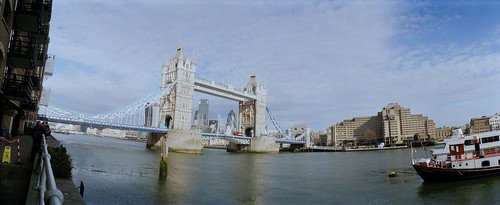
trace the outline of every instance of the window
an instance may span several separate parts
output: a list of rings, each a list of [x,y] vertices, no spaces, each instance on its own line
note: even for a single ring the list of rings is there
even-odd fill
[[[473,145],[474,144],[473,140],[465,140],[464,143],[466,146],[469,145]]]
[[[490,161],[482,161],[481,163],[482,167],[489,167],[490,165]]]
[[[499,136],[493,136],[491,137],[487,137],[481,138],[481,142],[483,143],[487,143],[492,142],[499,141]]]

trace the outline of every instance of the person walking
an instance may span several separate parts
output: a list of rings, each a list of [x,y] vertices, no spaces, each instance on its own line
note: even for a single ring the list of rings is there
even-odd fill
[[[42,140],[42,130],[43,126],[41,122],[42,121],[37,121],[32,134],[33,141],[32,146],[30,160],[33,163],[36,157],[36,155],[40,149]]]

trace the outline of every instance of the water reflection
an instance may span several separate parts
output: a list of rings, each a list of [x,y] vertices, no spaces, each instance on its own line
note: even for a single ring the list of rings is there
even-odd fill
[[[228,153],[223,150],[204,150],[204,155],[169,153],[167,180],[159,180],[159,168],[160,154],[158,150],[147,150],[142,143],[75,135],[58,136],[72,156],[75,168],[73,181],[79,184],[81,180],[85,183],[85,199],[88,205],[97,204],[409,204],[499,204],[500,177],[496,177],[448,183],[425,184],[412,168],[409,159],[411,153],[409,149],[370,152],[338,153],[282,153],[274,155],[238,153]],[[399,171],[398,177],[392,177],[386,175],[391,171]]]
[[[496,194],[500,189],[500,177],[485,177],[487,178],[473,179],[460,181],[432,183],[423,183],[419,186],[418,191],[419,196],[425,199],[433,199],[448,204],[452,203],[465,204],[498,204],[499,200]]]

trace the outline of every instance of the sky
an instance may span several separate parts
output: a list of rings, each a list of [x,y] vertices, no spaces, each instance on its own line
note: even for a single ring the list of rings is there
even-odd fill
[[[500,112],[500,1],[402,1],[380,0],[371,1],[239,0],[150,0],[140,1],[118,0],[66,0],[54,1],[51,21],[49,53],[56,56],[53,76],[44,82],[44,88],[51,90],[50,103],[65,109],[88,114],[98,114],[124,107],[159,89],[161,81],[161,69],[165,60],[173,58],[179,45],[183,46],[185,57],[197,59],[197,76],[237,87],[245,85],[253,73],[267,89],[267,106],[283,129],[289,128],[296,124],[305,124],[313,130],[323,130],[341,121],[355,117],[374,116],[390,103],[399,103],[402,107],[410,108],[412,114],[421,114],[435,121],[437,127],[464,125],[472,118],[492,115]],[[237,109],[237,102],[197,93],[194,95],[193,112],[197,109],[199,98],[210,99],[210,118],[224,117],[232,109]]]

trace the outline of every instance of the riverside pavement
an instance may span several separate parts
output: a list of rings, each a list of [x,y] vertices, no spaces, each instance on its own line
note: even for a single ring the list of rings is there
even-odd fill
[[[3,158],[4,151],[6,146],[10,146],[11,150],[10,163],[0,162],[0,204],[4,205],[14,204],[12,205],[23,204],[38,204],[38,190],[32,188],[37,185],[38,173],[33,171],[33,165],[30,161],[30,155],[32,143],[32,136],[23,135],[23,136],[14,137],[20,140],[20,160],[21,164],[16,164],[18,161],[18,155],[17,142],[13,142],[9,144],[5,143],[0,143],[0,152]],[[55,178],[58,189],[64,194],[64,200],[63,204],[85,204],[85,202],[79,193],[72,180],[73,179]],[[51,136],[47,136],[47,143],[49,147],[55,147],[61,144]]]

